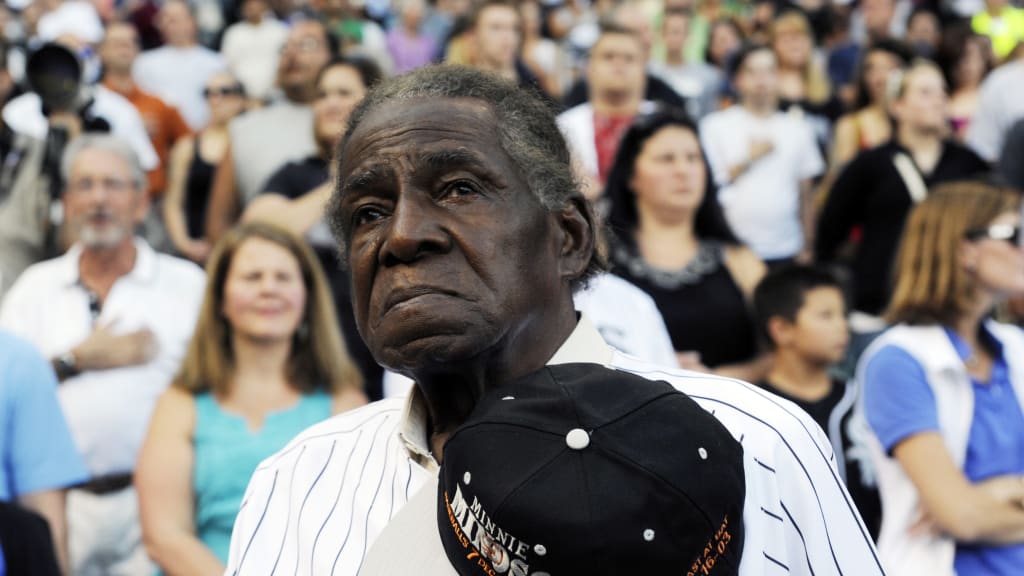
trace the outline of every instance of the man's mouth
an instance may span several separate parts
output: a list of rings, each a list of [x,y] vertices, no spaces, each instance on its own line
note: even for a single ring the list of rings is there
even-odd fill
[[[385,299],[382,309],[385,315],[396,307],[409,304],[416,300],[424,297],[437,296],[444,296],[446,297],[457,296],[457,294],[451,290],[430,286],[410,286],[412,287],[397,288],[390,291]]]

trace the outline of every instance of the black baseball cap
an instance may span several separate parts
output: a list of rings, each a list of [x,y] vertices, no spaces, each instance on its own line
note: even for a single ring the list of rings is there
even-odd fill
[[[716,418],[669,384],[594,364],[551,365],[484,395],[465,423],[446,442],[436,490],[425,489],[386,527],[369,555],[361,575],[398,574],[481,576],[655,575],[737,575],[742,553],[745,485],[742,447]]]

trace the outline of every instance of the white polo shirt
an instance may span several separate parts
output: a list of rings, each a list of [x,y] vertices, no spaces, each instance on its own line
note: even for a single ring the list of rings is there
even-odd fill
[[[60,401],[76,444],[92,476],[132,471],[157,398],[165,389],[180,367],[197,318],[205,284],[205,275],[199,267],[189,261],[154,252],[142,239],[136,239],[137,256],[134,268],[114,284],[96,320],[100,323],[113,323],[115,333],[125,333],[146,327],[154,332],[159,348],[156,358],[145,365],[86,372],[62,382],[58,390]],[[79,283],[78,265],[82,250],[77,244],[63,256],[31,266],[19,277],[0,305],[0,325],[32,342],[47,358],[54,358],[81,343],[92,332],[93,322],[87,290]]]
[[[371,545],[389,521],[424,487],[435,481],[439,469],[428,448],[426,406],[418,387],[404,400],[390,398],[338,416],[310,428],[258,467],[251,481],[234,528],[226,575],[303,574],[357,576]],[[746,465],[745,540],[740,576],[813,575],[879,576],[883,574],[872,542],[834,466],[834,456],[827,437],[808,415],[791,403],[740,381],[678,370],[664,370],[610,349],[585,317],[548,364],[579,362],[596,363],[673,384],[718,418],[744,447]]]

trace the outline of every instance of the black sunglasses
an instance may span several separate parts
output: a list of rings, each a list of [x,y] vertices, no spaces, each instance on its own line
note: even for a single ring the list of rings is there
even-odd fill
[[[984,228],[973,229],[966,232],[965,236],[968,240],[975,241],[986,238],[989,239],[1006,241],[1015,245],[1020,245],[1021,235],[1021,227],[1007,224],[997,224]]]
[[[240,96],[244,95],[244,91],[242,87],[238,85],[220,88],[204,88],[202,94],[204,98],[209,98],[214,95],[217,95],[221,97],[234,96]]]

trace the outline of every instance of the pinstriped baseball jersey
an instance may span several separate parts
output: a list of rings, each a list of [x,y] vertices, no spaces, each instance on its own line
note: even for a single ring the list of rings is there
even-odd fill
[[[310,428],[256,469],[234,528],[227,575],[357,575],[369,548],[391,518],[437,473],[437,466],[427,448],[425,403],[417,388],[406,400],[385,400],[339,416]],[[661,369],[609,349],[585,317],[550,363],[594,362],[674,385],[716,416],[744,446],[746,465],[747,498],[744,509],[745,541],[740,576],[813,575],[877,576],[883,574],[875,549],[835,468],[834,456],[827,438],[811,418],[794,405],[744,382],[689,372]]]

